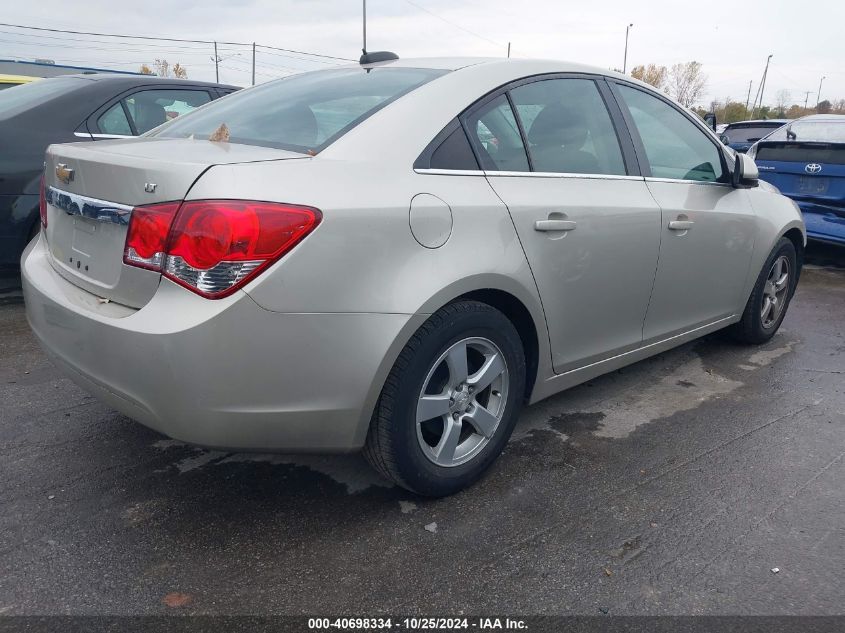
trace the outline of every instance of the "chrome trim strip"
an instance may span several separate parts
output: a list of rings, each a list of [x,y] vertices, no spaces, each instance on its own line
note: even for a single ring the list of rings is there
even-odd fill
[[[484,172],[480,170],[452,170],[444,169],[422,168],[415,168],[414,172],[418,174],[429,175],[463,176],[485,176]]]
[[[485,175],[489,177],[526,177],[549,178],[578,179],[605,180],[631,180],[642,181],[645,179],[641,176],[602,174],[564,173],[548,172],[524,172],[502,171],[485,171]]]
[[[109,202],[61,190],[51,186],[46,189],[45,195],[47,203],[70,215],[77,215],[102,222],[108,222],[120,225],[128,225],[133,207],[117,203]]]
[[[701,181],[681,179],[650,177],[645,177],[646,182],[661,182],[672,183],[687,184],[724,187],[731,188],[733,187],[730,183],[722,183],[711,181]]]
[[[82,132],[74,132],[74,136],[80,138],[91,139],[93,138],[91,134],[90,133]]]
[[[633,180],[642,181],[643,177],[639,176],[600,174],[565,173],[549,172],[527,172],[503,171],[460,170],[434,169],[414,169],[415,173],[421,174],[461,176],[514,177],[551,178],[575,178],[599,180]]]
[[[95,133],[90,136],[96,139],[117,139],[136,138],[135,136],[129,135],[111,134]]]

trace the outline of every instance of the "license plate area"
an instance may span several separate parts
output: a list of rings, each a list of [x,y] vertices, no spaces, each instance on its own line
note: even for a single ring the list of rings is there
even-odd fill
[[[823,194],[827,193],[829,186],[829,179],[826,177],[799,176],[798,189],[800,193],[811,194]]]

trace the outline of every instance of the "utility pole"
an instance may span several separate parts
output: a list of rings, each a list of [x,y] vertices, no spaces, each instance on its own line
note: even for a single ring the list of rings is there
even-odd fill
[[[511,42],[508,42],[507,53],[507,57],[510,58],[511,52]]]
[[[761,82],[760,91],[759,107],[762,111],[763,104],[765,85],[767,76],[767,72],[769,67],[770,61],[774,54],[770,54],[767,58],[766,66],[765,67]]]
[[[827,77],[823,76],[820,81],[817,96],[817,101],[816,108],[817,110],[820,102],[820,96],[822,84],[824,80]]]
[[[256,45],[253,41],[252,48],[252,85],[255,86],[256,63]]]
[[[811,91],[805,91],[805,100],[804,109],[806,110],[807,108],[809,95],[811,94]]]
[[[623,68],[622,73],[625,74],[627,67],[627,55],[628,47],[629,31],[633,24],[634,23],[630,23],[626,28],[625,44],[623,64]]]
[[[215,69],[216,83],[219,83],[219,62],[217,42],[215,40],[214,45],[214,55]]]
[[[749,86],[747,98],[745,106],[745,116],[747,117],[749,113],[748,108],[750,100],[750,94],[753,82],[753,80],[749,80]]]

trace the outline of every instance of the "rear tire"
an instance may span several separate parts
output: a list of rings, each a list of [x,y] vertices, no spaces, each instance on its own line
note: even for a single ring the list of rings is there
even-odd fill
[[[502,451],[515,426],[525,393],[525,358],[519,335],[510,320],[492,306],[476,301],[458,301],[437,311],[420,327],[399,355],[386,381],[374,412],[364,450],[365,457],[377,471],[400,486],[424,496],[439,497],[452,494],[472,484],[485,472]]]
[[[796,251],[793,243],[787,238],[783,237],[777,243],[767,259],[760,273],[744,310],[741,320],[729,329],[731,336],[737,341],[747,344],[761,344],[770,340],[778,330],[785,316],[797,283],[798,276]]]

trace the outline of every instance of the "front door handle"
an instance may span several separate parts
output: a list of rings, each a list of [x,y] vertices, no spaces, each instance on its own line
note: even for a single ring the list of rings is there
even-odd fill
[[[669,230],[684,231],[691,229],[695,222],[688,220],[676,220],[669,222],[668,226]]]
[[[534,224],[534,230],[542,232],[565,231],[573,231],[576,227],[576,222],[568,220],[549,219],[545,220],[537,220]]]

